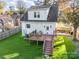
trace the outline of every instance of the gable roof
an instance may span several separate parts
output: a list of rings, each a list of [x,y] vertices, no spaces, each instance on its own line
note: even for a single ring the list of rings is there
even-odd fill
[[[58,21],[57,20],[58,14],[58,4],[57,3],[53,4],[50,8],[48,16],[47,20],[48,19],[47,21],[54,22]]]
[[[42,5],[40,6],[33,6],[28,9],[29,10],[34,10],[41,9],[50,8],[52,6],[50,5]]]
[[[20,20],[23,21],[28,21],[28,10],[21,18]]]
[[[37,6],[32,7],[25,13],[21,19],[21,21],[27,21],[34,22],[32,21],[37,22],[56,22],[57,21],[58,13],[58,4],[56,2],[55,4],[49,5]],[[44,8],[50,8],[49,11],[47,18],[47,20],[28,20],[28,11],[31,10],[35,9],[33,10],[42,9]]]

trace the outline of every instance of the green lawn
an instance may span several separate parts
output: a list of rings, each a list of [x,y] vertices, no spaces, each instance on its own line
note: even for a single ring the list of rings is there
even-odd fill
[[[51,58],[56,59],[79,59],[79,58],[76,53],[75,50],[76,52],[76,48],[73,43],[70,39],[64,36],[58,36],[54,42],[53,57]]]
[[[42,45],[38,45],[38,46],[32,42],[31,44],[27,41],[22,38],[21,33],[18,33],[14,35],[5,39],[0,41],[0,59],[42,59]],[[51,58],[52,59],[79,59],[79,56],[78,58],[76,54],[75,56],[75,51],[76,47],[74,45],[70,39],[69,41],[69,38],[62,36],[58,36],[55,40],[54,44],[53,55]]]
[[[5,39],[6,40],[1,40],[0,43],[0,58],[3,59],[43,59],[41,58],[42,56],[42,46],[40,46],[42,45],[38,46],[34,44],[29,44],[29,42],[28,42],[22,38],[21,33],[17,33],[16,35],[10,37]]]

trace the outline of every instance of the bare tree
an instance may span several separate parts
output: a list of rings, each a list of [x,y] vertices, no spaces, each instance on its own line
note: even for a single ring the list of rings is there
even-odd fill
[[[63,19],[63,22],[70,24],[73,26],[73,40],[77,40],[77,38],[75,37],[77,37],[76,33],[77,35],[77,30],[79,26],[79,13],[78,9],[79,11],[79,6],[77,0],[73,0],[71,7],[71,11],[66,14],[66,18],[68,19]]]
[[[22,14],[24,13],[26,9],[26,5],[24,1],[22,0],[18,0],[17,3],[17,8],[19,9],[19,13]]]
[[[10,11],[14,11],[14,8],[16,7],[12,6],[9,6]]]
[[[50,1],[52,0],[45,0],[44,1],[44,5],[48,4],[49,2]]]

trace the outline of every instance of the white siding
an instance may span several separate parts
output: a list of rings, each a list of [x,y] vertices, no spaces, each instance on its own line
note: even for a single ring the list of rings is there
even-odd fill
[[[47,9],[41,9],[28,11],[28,20],[47,20],[47,17],[49,12],[49,8],[45,8]],[[38,18],[34,18],[34,12],[39,12],[40,14],[40,18],[36,17]]]
[[[53,30],[54,32],[56,23],[54,22],[22,22],[22,35],[24,36],[26,32],[29,32],[30,33],[34,31],[35,30],[37,30],[37,32],[42,31],[43,34],[47,34],[48,32],[48,35],[53,35]],[[26,24],[30,24],[30,28],[28,28],[27,29]],[[49,28],[49,30],[46,30],[47,25]],[[51,29],[50,27],[51,25]],[[44,28],[44,26],[45,26],[45,27]]]

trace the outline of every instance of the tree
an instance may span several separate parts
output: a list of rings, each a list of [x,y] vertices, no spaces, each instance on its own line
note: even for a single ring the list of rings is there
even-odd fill
[[[76,40],[77,29],[79,25],[79,15],[76,11],[76,10],[73,12],[71,12],[67,14],[67,18],[66,22],[69,23],[71,23],[73,27],[74,31],[73,29],[73,39]]]
[[[15,9],[15,7],[13,6],[9,6],[10,11],[14,11]]]
[[[4,1],[0,1],[0,9],[3,9],[6,4]]]
[[[48,4],[50,0],[44,0],[44,5]]]
[[[20,0],[18,0],[17,3],[17,8],[19,9],[19,13],[22,14],[24,13],[26,9],[26,5],[24,1]]]
[[[15,7],[13,6],[9,6],[9,9],[8,14],[11,15],[15,12]]]
[[[79,26],[79,5],[76,5],[79,3],[77,2],[74,3],[74,1],[70,7],[71,7],[71,10],[64,15],[67,17],[62,20],[60,20],[64,22],[72,25],[74,30],[73,31],[73,40],[77,40],[76,36],[77,37],[76,33],[77,35],[77,30]],[[78,0],[73,0],[76,1]]]
[[[5,2],[4,1],[0,1],[0,14],[4,11],[2,10],[4,7],[5,6]]]

